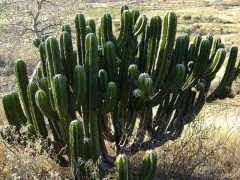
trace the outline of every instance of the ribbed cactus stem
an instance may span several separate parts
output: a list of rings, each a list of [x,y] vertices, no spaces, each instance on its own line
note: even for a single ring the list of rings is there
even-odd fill
[[[85,63],[85,46],[86,26],[86,22],[85,18],[83,14],[77,14],[75,17],[75,22],[76,38],[77,52],[78,64],[80,65],[84,65]]]
[[[156,173],[157,159],[157,155],[155,151],[153,150],[147,150],[143,158],[143,164],[139,174],[139,180],[150,180],[154,179],[155,171]]]
[[[58,120],[58,116],[56,112],[56,111],[53,110],[51,104],[50,100],[49,100],[47,95],[45,91],[41,90],[38,90],[36,93],[35,97],[36,101],[36,103],[38,107],[44,116],[48,118],[49,119],[57,121]]]
[[[62,67],[60,54],[59,47],[57,39],[53,37],[50,37],[46,40],[45,47],[47,59],[47,72],[48,84],[51,90],[52,88],[53,90],[53,77],[57,74],[63,74],[63,70]]]
[[[235,75],[235,71],[232,71],[236,65],[237,63],[239,68],[239,61],[237,61],[238,48],[234,46],[234,47],[231,48],[231,50],[228,61],[226,69],[223,77],[217,88],[207,97],[206,101],[209,102],[210,102],[218,98],[218,96],[221,96],[222,91],[224,94],[224,87],[227,86],[231,85],[233,78],[232,77],[234,73]]]
[[[14,65],[15,69],[15,74],[17,79],[17,83],[20,96],[20,99],[23,105],[23,108],[29,124],[33,124],[33,120],[32,119],[28,102],[27,91],[27,87],[29,82],[28,79],[27,72],[27,68],[25,63],[22,59],[18,59],[15,63]]]
[[[149,73],[152,73],[153,69],[154,64],[155,66],[156,50],[158,47],[159,42],[161,34],[162,22],[160,17],[159,16],[155,16],[151,18],[150,23],[148,35],[149,35],[147,45],[147,53],[146,66],[145,70]]]
[[[52,89],[55,107],[57,112],[60,119],[59,125],[60,125],[61,136],[63,140],[63,141],[66,145],[68,142],[68,128],[71,118],[70,114],[69,113],[68,96],[67,89],[67,85],[66,78],[63,76],[59,74],[57,75],[55,75],[53,79],[53,89]]]
[[[100,42],[101,40],[102,45],[105,45],[106,42],[110,41],[114,43],[114,44],[116,43],[116,39],[114,35],[113,36],[112,27],[112,18],[110,14],[108,13],[104,13],[103,17],[101,19],[101,25],[100,29],[101,33],[101,37]]]
[[[130,11],[127,10],[123,11],[123,12],[121,16],[121,28],[119,36],[117,40],[117,44],[119,48],[122,48],[130,39],[130,35],[132,31],[132,15]]]
[[[38,90],[37,84],[33,82],[31,84],[30,82],[27,88],[27,95],[28,97],[30,110],[33,121],[33,125],[36,132],[45,139],[47,138],[48,134],[48,132],[45,123],[43,114],[41,112],[38,108],[36,104],[35,95]]]
[[[96,34],[96,25],[94,19],[88,19],[86,24],[91,27],[92,31],[92,33]]]
[[[86,95],[87,87],[87,80],[86,73],[83,66],[77,65],[74,70],[74,76],[73,91],[73,95],[71,101],[71,106],[70,108],[72,112],[76,111],[82,104],[84,101]]]
[[[131,179],[130,172],[130,166],[128,157],[124,154],[119,154],[121,155],[118,155],[115,162],[116,170],[116,174],[115,179],[118,180],[129,180]]]
[[[84,161],[85,157],[84,152],[84,134],[83,123],[79,120],[74,120],[70,123],[69,130],[69,135],[70,135],[69,139],[70,143],[71,161],[71,166],[72,176],[74,180],[83,179],[84,179],[85,173],[84,164],[80,161]],[[80,165],[81,164],[83,165]]]
[[[117,82],[118,80],[118,68],[117,61],[116,48],[114,44],[110,41],[109,41],[105,43],[104,48],[104,59],[107,67],[106,68],[107,71],[109,76],[110,81]]]
[[[162,30],[161,38],[157,53],[155,66],[153,75],[154,87],[156,90],[160,88],[165,78],[167,73],[168,73],[168,69],[170,64],[171,55],[172,55],[175,38],[176,32],[177,22],[177,18],[175,13],[173,12],[167,12],[165,15],[163,23]]]
[[[60,43],[61,57],[64,71],[70,83],[73,83],[73,72],[74,68],[77,63],[77,62],[74,61],[74,57],[73,50],[72,42],[70,33],[66,31],[63,31],[60,37]]]
[[[21,106],[18,94],[15,92],[11,92],[3,97],[2,100],[3,106],[5,113],[6,116],[9,124],[16,127],[16,130],[20,130],[20,129],[22,125],[26,125],[27,119],[24,114]]]
[[[95,147],[94,151],[95,158],[93,159],[97,160],[99,158],[100,154],[99,132],[98,120],[98,116],[96,112],[95,111],[97,99],[97,89],[98,69],[98,42],[95,34],[91,33],[86,36],[86,45],[85,43],[86,51],[86,58],[85,56],[86,62],[85,67],[87,78],[88,83],[87,90],[87,94],[85,102],[83,109],[84,125],[89,132],[85,131],[86,132],[86,136],[92,138],[94,147]]]

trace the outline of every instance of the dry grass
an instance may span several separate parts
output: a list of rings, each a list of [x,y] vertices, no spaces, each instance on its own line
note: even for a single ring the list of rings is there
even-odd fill
[[[9,144],[1,140],[0,141],[0,179],[64,179],[62,178],[68,179],[71,177],[69,168],[64,168],[60,167],[55,163],[54,159],[49,157],[46,152],[42,152],[42,141],[38,140],[33,143],[28,141],[26,147],[20,147],[17,143]]]
[[[240,179],[240,152],[239,148],[240,144],[239,138],[240,134],[240,123],[239,104],[233,101],[239,101],[240,97],[237,97],[237,100],[230,100],[224,105],[219,104],[211,105],[207,105],[194,123],[187,126],[180,138],[175,141],[171,141],[156,149],[158,156],[158,166],[156,175],[156,179],[191,179],[196,180],[213,179]],[[132,164],[136,174],[138,173],[141,165],[142,157],[144,153],[143,151],[132,157]]]

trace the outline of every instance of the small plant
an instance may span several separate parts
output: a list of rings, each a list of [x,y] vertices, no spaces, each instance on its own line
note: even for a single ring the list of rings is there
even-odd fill
[[[154,176],[156,171],[157,161],[157,156],[156,152],[152,150],[147,150],[143,158],[143,164],[137,178],[139,180],[149,180],[153,179]],[[126,180],[133,179],[130,172],[130,163],[128,157],[124,154],[119,154],[117,157],[115,162],[116,166],[116,174],[115,179],[120,180]]]
[[[58,161],[63,165],[67,166],[70,159],[73,173],[73,178],[78,179],[85,173],[85,169],[77,164],[79,158],[86,161],[90,159],[95,163],[101,156],[105,162],[105,167],[110,168],[113,164],[113,160],[109,155],[106,143],[112,143],[116,154],[124,153],[129,154],[134,154],[141,150],[147,150],[151,147],[158,147],[170,140],[174,140],[180,137],[185,125],[193,122],[205,103],[234,96],[230,86],[239,74],[240,61],[237,57],[238,51],[237,47],[232,47],[224,76],[218,87],[211,92],[211,83],[222,66],[225,58],[226,52],[220,38],[215,38],[209,34],[205,39],[199,35],[195,36],[192,43],[188,34],[176,38],[177,24],[177,18],[174,12],[167,12],[162,20],[159,16],[153,16],[148,23],[148,18],[136,10],[132,11],[126,6],[121,7],[121,20],[119,37],[115,36],[112,30],[112,17],[108,12],[102,16],[100,26],[97,31],[94,19],[86,20],[84,14],[76,14],[75,19],[75,30],[76,48],[73,47],[71,26],[67,25],[62,25],[60,38],[59,42],[55,37],[43,37],[32,42],[38,48],[41,62],[37,68],[34,81],[29,82],[26,70],[26,64],[21,58],[15,62],[15,71],[18,87],[18,93],[14,92],[7,95],[3,98],[3,104],[9,124],[14,125],[19,132],[25,125],[32,127],[29,130],[33,136],[39,136],[47,140],[58,156]],[[149,167],[149,171],[153,171],[154,167]],[[153,176],[144,174],[148,177]]]
[[[190,15],[184,15],[182,18],[185,20],[191,20],[192,16]]]

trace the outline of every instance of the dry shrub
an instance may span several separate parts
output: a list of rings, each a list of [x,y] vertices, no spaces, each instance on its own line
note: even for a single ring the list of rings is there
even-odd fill
[[[230,127],[224,127],[218,126],[214,123],[204,123],[209,120],[204,113],[199,117],[196,122],[188,126],[185,130],[180,139],[173,142],[169,142],[164,145],[158,149],[158,168],[157,175],[158,179],[219,179],[223,177],[230,179],[240,179],[240,169],[239,171],[240,163],[239,159],[240,157],[240,152],[239,148],[240,143],[237,139],[240,133],[234,124]]]
[[[24,146],[25,147],[19,146],[19,136],[18,137],[12,137],[18,140],[13,140],[10,144],[0,139],[0,160],[1,158],[0,165],[1,163],[0,170],[0,179],[64,179],[68,179],[71,177],[70,172],[70,168],[65,168],[61,167],[55,163],[54,158],[56,157],[49,157],[48,152],[42,150],[45,143],[40,138],[34,140],[34,142],[30,141],[24,142]],[[24,141],[24,137],[21,137],[20,141]],[[12,133],[13,134],[15,133],[13,128]]]

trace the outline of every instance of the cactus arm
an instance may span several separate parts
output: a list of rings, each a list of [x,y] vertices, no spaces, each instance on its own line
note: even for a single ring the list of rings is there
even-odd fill
[[[93,33],[93,31],[91,27],[90,26],[86,26],[86,35],[90,33]]]
[[[139,89],[141,90],[142,94],[141,98],[142,97],[145,101],[146,100],[152,99],[153,95],[152,79],[151,78],[148,74],[144,73],[141,73],[139,76],[138,81]]]
[[[138,66],[140,72],[145,72],[146,70],[147,63],[146,61],[147,57],[147,53],[148,45],[149,36],[150,32],[149,34],[150,27],[148,24],[145,28],[145,29],[141,35],[141,39],[139,44],[138,47],[138,61],[136,63]]]
[[[46,62],[46,55],[45,46],[45,42],[42,42],[39,46],[39,51],[41,64],[43,76],[46,77],[47,77],[47,68],[46,65],[47,67]]]
[[[157,162],[157,155],[155,151],[153,150],[147,150],[143,158],[143,163],[142,167],[140,171],[139,178],[139,180],[149,180],[153,179],[155,174]]]
[[[92,34],[93,32],[96,36],[96,25],[94,19],[88,19],[86,23],[86,25],[91,27],[92,31]]]
[[[202,40],[200,46],[197,58],[194,62],[194,66],[192,71],[190,75],[183,85],[182,90],[185,90],[194,86],[195,84],[203,74],[206,68],[207,62],[209,56],[210,50],[210,45],[208,40]]]
[[[57,74],[63,74],[63,68],[61,62],[61,58],[59,49],[59,45],[57,39],[54,37],[49,37],[46,41],[45,45],[47,57],[48,62],[52,63],[50,67],[48,63],[49,68],[52,68],[52,73]]]
[[[130,174],[130,167],[128,158],[125,154],[121,154],[119,155],[118,155],[115,162],[116,168],[116,174],[115,179],[118,180],[129,180],[131,179]]]
[[[23,105],[23,108],[29,124],[33,124],[33,120],[32,119],[30,110],[28,102],[27,91],[27,87],[29,82],[28,79],[27,74],[27,70],[26,65],[24,61],[20,59],[18,59],[15,63],[14,65],[18,88],[19,89],[20,99]]]
[[[186,74],[186,67],[182,64],[177,64],[170,74],[168,80],[167,78],[166,82],[163,86],[164,90],[166,88],[167,90],[172,91],[176,88],[184,81]]]
[[[106,113],[112,111],[115,106],[115,105],[117,101],[117,87],[116,83],[112,82],[109,82],[107,86],[107,91],[105,96],[104,101],[102,105],[100,110],[102,114],[103,113]]]
[[[128,73],[130,81],[132,85],[132,86],[134,89],[138,87],[138,78],[140,74],[139,70],[136,64],[131,64],[128,69]]]
[[[233,70],[236,63],[236,62],[238,51],[237,47],[232,47],[231,50],[228,61],[226,69],[222,79],[221,80],[221,81],[216,89],[214,89],[214,91],[209,95],[208,96],[206,100],[208,102],[210,102],[218,98],[219,93],[220,94],[224,87],[228,85],[233,80],[231,74],[232,70]]]
[[[71,26],[68,24],[64,24],[61,28],[62,33],[63,32],[65,31],[70,35],[68,36],[72,37],[71,32]]]
[[[194,105],[191,110],[188,114],[184,116],[182,120],[184,125],[189,123],[193,121],[199,113],[204,105],[206,101],[206,97],[204,91],[201,91],[199,94],[197,99]]]
[[[80,65],[84,65],[85,63],[85,45],[86,27],[86,23],[85,18],[83,14],[77,14],[75,17],[75,21],[76,37],[77,53],[78,64]]]
[[[54,137],[54,141],[55,140],[59,141],[61,136],[60,130],[59,127],[59,118],[57,112],[52,108],[51,103],[47,94],[44,90],[38,90],[35,95],[35,98],[36,104],[38,108],[44,116],[48,118],[50,128],[51,128]]]
[[[155,60],[157,51],[156,51],[158,47],[159,41],[161,34],[161,28],[162,24],[161,19],[159,16],[155,16],[151,18],[149,29],[149,33],[147,49],[147,54],[146,67],[145,71],[146,71],[150,74],[152,74],[153,68],[154,63],[155,65]]]
[[[98,47],[96,35],[92,33],[91,33],[87,35],[86,40],[86,65],[85,65],[88,83],[87,92],[88,92],[86,101],[87,108],[85,108],[85,112],[84,121],[86,120],[89,125],[90,136],[92,139],[94,144],[95,150],[95,161],[100,155],[100,148],[99,137],[98,120],[97,113],[96,115],[95,109],[97,98],[97,88],[98,68],[98,57],[97,59],[98,51]]]
[[[40,61],[39,67],[38,65],[36,68],[36,79],[38,83],[44,76],[42,70],[42,65]]]
[[[220,48],[221,49],[218,49],[212,62],[209,66],[209,68],[204,72],[203,77],[203,78],[208,79],[210,77],[211,77],[216,74],[221,67],[224,61],[226,55],[226,51],[224,49]]]
[[[142,33],[144,31],[145,27],[147,24],[147,17],[144,15],[140,15],[137,20],[133,28],[132,32],[135,37]]]
[[[86,94],[87,86],[86,73],[83,67],[79,65],[77,65],[74,70],[74,78],[73,91],[73,95],[71,101],[71,106],[70,108],[72,112],[76,111],[82,104],[84,101]]]
[[[103,17],[101,19],[101,28],[100,26],[101,34],[101,40],[102,46],[104,46],[106,42],[110,41],[115,44],[116,44],[116,39],[114,35],[113,36],[112,27],[112,18],[110,14],[108,13],[104,13]]]
[[[171,63],[169,68],[169,72],[173,71],[172,70],[176,65],[177,64],[183,63],[184,59],[185,47],[186,47],[185,42],[185,36],[179,36],[176,40],[175,48],[173,52],[172,58],[171,59]]]
[[[132,30],[132,15],[130,11],[127,10],[123,11],[123,12],[121,16],[121,28],[119,36],[117,40],[117,44],[119,48],[122,48],[130,39],[130,34]]]
[[[57,121],[58,120],[58,116],[56,112],[53,110],[51,104],[45,91],[43,90],[38,90],[36,93],[35,97],[36,101],[36,104],[39,109],[42,113],[43,115],[49,119]]]
[[[107,91],[108,81],[109,83],[108,79],[108,75],[105,69],[100,69],[102,70],[99,70],[98,74],[99,90],[101,93],[105,93]]]
[[[106,70],[108,71],[109,79],[109,80],[117,83],[118,79],[118,70],[117,59],[115,45],[111,42],[106,42],[104,46],[104,57],[106,64]]]
[[[59,73],[61,73],[57,71],[60,69],[60,55],[57,55],[57,57],[53,57],[52,49],[57,49],[58,47],[57,43],[55,38],[50,37],[50,38],[47,39],[45,43],[45,47],[47,60],[47,72],[48,84],[50,89],[53,89],[53,78],[55,74]],[[54,42],[56,43],[51,43]],[[58,69],[57,67],[58,65]],[[57,46],[54,46],[55,45]],[[54,62],[55,61],[57,62]]]
[[[9,124],[15,126],[17,131],[20,130],[22,124],[25,125],[26,125],[27,118],[25,116],[22,109],[19,98],[18,94],[15,92],[13,92],[6,95],[2,98],[3,107]]]
[[[62,138],[64,143],[67,144],[68,142],[68,127],[70,119],[68,109],[68,102],[67,85],[66,78],[63,76],[59,74],[57,75],[55,75],[53,79],[53,95],[55,107],[57,112],[60,119],[59,124],[61,135]]]
[[[64,69],[65,74],[70,84],[73,83],[73,72],[74,68],[77,63],[78,62],[74,62],[72,41],[69,32],[65,31],[64,30],[61,34],[60,39],[60,46],[62,62]]]
[[[156,62],[153,75],[154,87],[155,90],[159,89],[162,84],[162,83],[166,76],[170,63],[170,59],[173,51],[173,47],[175,39],[176,32],[177,18],[174,12],[168,12],[165,16],[164,18],[160,43],[158,49],[156,60]]]
[[[41,40],[39,38],[35,38],[36,39],[33,39],[32,43],[36,48],[40,48],[39,47],[41,43]]]
[[[129,7],[127,5],[123,5],[122,7],[121,5],[121,16],[125,10],[129,10]]]
[[[219,38],[215,38],[217,39],[213,39],[211,45],[211,50],[209,58],[209,61],[211,64],[217,51],[219,47],[220,42],[221,44],[221,39]]]
[[[136,23],[140,15],[140,12],[137,10],[133,10],[132,13],[132,17],[133,19],[132,24],[133,22],[132,26],[133,28]]]
[[[27,87],[27,97],[28,95],[30,109],[31,115],[33,119],[33,124],[35,131],[45,139],[47,138],[48,134],[48,132],[45,124],[43,115],[39,109],[38,108],[36,104],[35,97],[36,91],[37,93],[38,88],[36,84],[37,83],[29,83],[29,85]]]
[[[74,120],[70,123],[69,130],[69,135],[71,158],[71,165],[72,175],[73,179],[77,180],[78,179],[83,179],[86,172],[85,173],[84,165],[78,165],[80,164],[79,160],[81,159],[83,160],[85,159],[84,148],[84,134],[83,123],[79,120]]]

